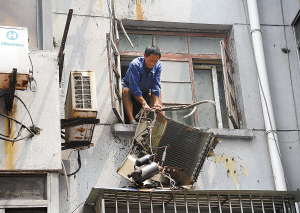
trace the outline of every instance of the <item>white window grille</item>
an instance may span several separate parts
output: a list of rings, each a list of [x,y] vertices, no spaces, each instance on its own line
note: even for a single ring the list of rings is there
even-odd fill
[[[232,213],[237,212],[253,212],[275,213],[279,212],[286,213],[299,213],[298,204],[300,196],[300,192],[296,191],[277,191],[231,190],[212,190],[190,191],[154,190],[156,191],[138,191],[135,189],[119,189],[93,188],[85,204],[97,205],[95,207],[96,213],[115,212],[137,212],[141,213],[148,212],[187,212],[209,213],[216,212],[228,212]]]

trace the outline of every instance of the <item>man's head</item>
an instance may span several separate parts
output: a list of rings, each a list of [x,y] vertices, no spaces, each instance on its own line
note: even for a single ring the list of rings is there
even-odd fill
[[[153,45],[148,45],[150,46],[146,47],[144,55],[145,61],[145,66],[146,64],[147,68],[152,69],[155,64],[157,63],[161,56],[161,54],[160,50],[157,46]]]

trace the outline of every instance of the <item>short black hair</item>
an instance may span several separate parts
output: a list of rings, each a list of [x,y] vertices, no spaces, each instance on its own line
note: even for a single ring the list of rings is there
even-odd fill
[[[145,51],[146,57],[150,56],[151,54],[158,55],[160,59],[161,57],[161,53],[159,47],[155,45],[150,45],[146,47]]]

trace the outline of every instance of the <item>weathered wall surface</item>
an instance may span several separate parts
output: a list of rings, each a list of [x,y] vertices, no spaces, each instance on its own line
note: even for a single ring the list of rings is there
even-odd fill
[[[183,26],[187,23],[193,23],[196,28],[216,26],[220,30],[222,25],[229,25],[231,44],[236,71],[235,79],[244,128],[253,129],[255,137],[251,140],[231,139],[224,139],[215,150],[215,156],[208,158],[196,184],[196,189],[255,189],[274,190],[272,173],[264,130],[264,123],[263,119],[257,79],[257,74],[245,12],[243,1],[187,1],[172,1],[116,0],[114,4],[117,19],[141,20],[155,22],[155,24],[178,23]],[[68,177],[70,192],[70,197],[67,201],[67,192],[64,177],[60,176],[60,212],[71,212],[87,198],[92,187],[122,187],[130,184],[115,172],[129,152],[128,136],[114,135],[113,130],[113,125],[117,120],[111,109],[111,102],[107,53],[106,44],[106,35],[110,28],[110,11],[107,4],[109,1],[98,0],[90,1],[53,1],[53,25],[55,41],[60,45],[69,8],[74,10],[66,45],[63,81],[60,96],[61,119],[63,117],[64,105],[70,70],[78,69],[82,70],[89,69],[95,70],[96,78],[99,125],[95,127],[93,139],[94,147],[80,152],[82,164],[81,169],[75,176]],[[299,161],[299,136],[296,130],[299,114],[299,110],[294,106],[299,106],[299,72],[296,49],[292,29],[290,25],[298,10],[298,1],[287,0],[283,2],[284,15],[286,27],[282,26],[280,1],[273,2],[269,1],[258,1],[262,25],[263,37],[266,59],[276,123],[279,130],[279,137],[283,163],[292,190],[296,190],[299,184],[298,173],[295,162]],[[67,150],[62,152],[62,158],[68,173],[73,173],[78,168],[77,159],[77,151]],[[286,47],[285,36],[287,39],[288,47],[291,51],[289,57],[280,50]],[[80,212],[86,211],[82,205],[75,211]]]
[[[34,77],[37,83],[37,92],[32,92],[29,87],[24,91],[17,90],[15,93],[24,103],[28,109],[32,118],[34,125],[42,129],[40,134],[30,139],[19,141],[14,143],[7,141],[1,141],[0,146],[0,170],[57,170],[61,168],[60,139],[60,125],[59,116],[60,118],[59,101],[58,74],[57,60],[56,62],[57,55],[53,52],[49,51],[31,51],[30,54],[33,66]],[[11,116],[28,127],[32,125],[30,117],[22,103],[17,99],[15,97],[15,102]],[[8,133],[8,121],[1,116],[0,124],[1,133]],[[13,122],[11,130],[18,131],[20,126]],[[23,130],[23,136],[27,135],[26,130]],[[4,113],[5,111],[4,105],[2,109]],[[1,102],[4,103],[4,99],[2,98]],[[34,82],[32,85],[34,90]],[[15,131],[14,138],[16,135]]]

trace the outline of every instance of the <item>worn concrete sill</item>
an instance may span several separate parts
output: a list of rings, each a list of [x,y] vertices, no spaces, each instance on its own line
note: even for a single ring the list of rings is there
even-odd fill
[[[213,129],[207,128],[197,128],[208,132],[212,132],[217,135],[218,138],[227,138],[246,139],[250,139],[254,137],[253,132],[252,130],[246,129],[217,129],[211,128]],[[121,134],[132,135],[133,138],[137,125],[131,124],[126,124],[118,123],[114,125],[114,130],[116,134]]]

